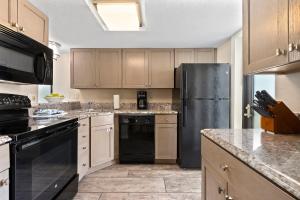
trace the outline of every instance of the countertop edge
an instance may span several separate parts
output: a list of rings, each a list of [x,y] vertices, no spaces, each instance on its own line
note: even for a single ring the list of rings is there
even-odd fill
[[[265,178],[271,182],[276,185],[284,191],[289,194],[296,198],[300,199],[300,191],[296,189],[292,186],[290,185],[298,185],[298,187],[300,187],[300,183],[295,180],[288,177],[276,170],[272,169],[272,167],[265,164],[254,156],[251,155],[245,151],[233,145],[214,135],[213,134],[213,129],[205,129],[200,132],[206,137],[211,140],[223,149],[228,152],[233,156],[241,161],[246,165],[263,176]]]
[[[8,136],[0,136],[0,146],[10,142],[12,139]]]

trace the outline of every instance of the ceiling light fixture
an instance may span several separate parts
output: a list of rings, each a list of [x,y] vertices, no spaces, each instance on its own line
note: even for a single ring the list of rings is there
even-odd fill
[[[143,21],[141,11],[141,4],[139,0],[94,0],[93,2],[96,8],[97,12],[101,19],[103,23],[105,29],[111,31],[137,31],[141,30],[142,27],[143,29]]]

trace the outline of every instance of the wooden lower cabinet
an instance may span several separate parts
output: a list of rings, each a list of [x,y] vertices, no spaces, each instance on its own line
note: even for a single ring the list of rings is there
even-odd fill
[[[4,144],[6,145],[0,145],[0,158],[1,156],[0,163],[0,199],[3,200],[9,200],[9,173],[10,161],[9,144]]]
[[[0,194],[1,200],[9,200],[9,171],[7,168],[7,170],[0,172],[0,183],[1,181],[0,190]]]
[[[274,184],[227,152],[204,136],[201,137],[203,171],[202,190],[203,191],[202,200],[218,199],[233,200],[264,200],[268,199],[277,200],[291,200],[295,199]]]
[[[157,162],[162,162],[160,163],[167,162],[174,162],[175,164],[177,157],[177,115],[156,115],[155,118],[156,123],[155,124],[155,158]],[[174,118],[176,118],[176,121],[174,121]]]
[[[202,187],[202,193],[201,191],[202,200],[224,200],[227,188],[227,184],[225,180],[214,171],[203,159],[202,170],[202,185],[205,185],[205,187]]]
[[[90,125],[89,118],[85,119],[79,120],[80,126],[78,129],[78,168],[79,180],[81,180],[87,173],[89,169],[90,165],[90,143],[89,145],[90,139]]]
[[[91,119],[92,123],[91,132],[91,167],[95,167],[99,165],[101,165],[114,160],[114,127],[113,122],[110,124],[105,125],[93,126],[93,124],[101,124],[101,122],[94,122],[97,121],[97,117],[92,117]],[[104,121],[109,121],[109,119],[113,119],[113,114],[110,114],[106,116],[101,116],[100,120],[101,119],[106,120]],[[109,118],[107,119],[104,118]]]

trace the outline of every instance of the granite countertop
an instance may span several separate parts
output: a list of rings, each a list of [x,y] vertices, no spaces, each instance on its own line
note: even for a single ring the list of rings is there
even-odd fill
[[[70,110],[65,112],[69,113],[65,116],[68,117],[77,117],[79,120],[95,116],[111,114],[176,114],[179,112],[172,110]]]
[[[245,163],[250,167],[254,169],[261,174],[271,180],[276,184],[300,200],[300,135],[277,135],[265,132],[259,129],[242,129],[238,130],[228,129],[207,129],[201,131],[204,135]]]
[[[3,145],[11,141],[12,139],[10,137],[6,136],[0,136],[0,145]]]

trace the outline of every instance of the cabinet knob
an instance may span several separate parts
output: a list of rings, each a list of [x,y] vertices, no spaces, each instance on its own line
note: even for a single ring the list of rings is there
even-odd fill
[[[22,26],[20,26],[19,29],[19,31],[24,32],[25,30],[26,29]]]
[[[286,50],[283,50],[279,48],[277,48],[276,51],[276,56],[286,55]]]
[[[225,193],[225,190],[220,187],[218,187],[218,193],[220,193],[218,194]]]
[[[84,150],[87,148],[85,147],[81,148]]]
[[[295,46],[294,43],[290,43],[288,47],[289,52],[293,52],[295,50]]]
[[[0,182],[0,187],[7,186],[8,184],[8,179],[2,179]]]
[[[228,170],[229,168],[230,167],[226,164],[225,164],[221,166],[221,168],[224,172]]]
[[[228,200],[234,200],[231,196],[227,195],[225,195],[225,199]]]
[[[82,138],[86,138],[86,136],[82,136]]]
[[[18,23],[14,22],[13,23],[12,21],[11,26],[17,28],[19,27]]]
[[[81,165],[84,167],[87,165],[85,163]]]

